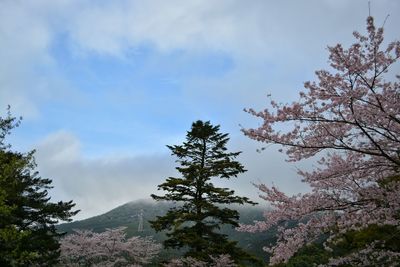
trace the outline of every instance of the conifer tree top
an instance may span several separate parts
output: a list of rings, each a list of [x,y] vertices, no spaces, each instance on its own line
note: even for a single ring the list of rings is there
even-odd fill
[[[218,132],[220,127],[219,125],[215,126],[211,125],[212,124],[208,121],[204,122],[200,120],[197,121],[192,123],[192,126],[190,132],[189,130],[187,136],[195,138],[206,139],[214,135]]]
[[[159,185],[158,190],[162,189],[166,194],[162,196],[152,195],[155,200],[177,201],[183,204],[169,210],[166,215],[157,217],[155,221],[150,222],[156,231],[167,230],[168,239],[164,243],[165,247],[177,248],[188,247],[186,255],[200,260],[211,261],[213,256],[228,254],[236,261],[252,259],[252,257],[236,245],[237,242],[228,240],[227,236],[218,232],[222,225],[238,226],[239,213],[235,210],[229,209],[228,204],[255,204],[245,197],[236,196],[234,191],[228,188],[219,188],[212,183],[211,179],[224,178],[228,179],[246,171],[241,163],[235,159],[241,152],[228,152],[226,146],[229,139],[227,134],[219,133],[219,126],[213,126],[209,121],[205,122],[199,120],[193,123],[191,129],[187,133],[185,142],[181,145],[168,146],[174,156],[178,157],[176,161],[179,165],[177,169],[182,177],[168,177],[165,182]]]

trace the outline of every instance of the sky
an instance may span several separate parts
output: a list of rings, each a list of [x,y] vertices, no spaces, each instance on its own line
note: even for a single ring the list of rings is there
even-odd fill
[[[113,1],[65,0],[0,0],[0,113],[3,117],[9,104],[14,116],[23,116],[22,124],[12,134],[8,140],[15,150],[25,152],[36,148],[36,159],[41,177],[52,178],[54,187],[49,193],[53,201],[73,199],[81,212],[73,218],[79,220],[103,213],[121,204],[138,199],[147,199],[168,176],[176,175],[174,159],[165,145],[181,144],[193,121],[204,120],[221,126],[221,131],[230,134],[229,150],[243,152],[238,159],[249,171],[239,177],[218,184],[232,188],[240,195],[247,196],[265,206],[252,183],[274,184],[288,194],[305,193],[308,189],[296,172],[297,168],[310,169],[314,167],[313,161],[294,163],[285,162],[285,155],[278,152],[279,146],[268,146],[261,154],[257,150],[265,145],[249,139],[240,132],[241,128],[258,127],[262,122],[242,110],[246,108],[263,109],[268,107],[268,95],[282,103],[296,101],[305,81],[315,79],[314,71],[329,68],[327,46],[341,43],[346,47],[353,43],[353,30],[364,33],[369,9],[367,0],[282,0],[278,1],[260,0],[247,1],[231,0],[151,0],[143,1],[117,0]],[[400,0],[370,0],[370,11],[379,27],[385,22],[385,36],[387,41],[400,40],[398,26],[400,22]]]

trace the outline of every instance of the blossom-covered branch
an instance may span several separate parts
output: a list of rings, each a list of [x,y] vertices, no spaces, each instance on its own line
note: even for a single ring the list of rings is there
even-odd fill
[[[258,222],[254,225],[241,225],[241,231],[256,231],[265,230],[289,220],[295,220],[301,223],[292,229],[279,228],[278,242],[275,246],[265,249],[273,254],[270,262],[275,263],[287,261],[291,257],[305,244],[312,242],[322,234],[330,235],[328,243],[347,231],[364,229],[369,225],[388,225],[400,227],[400,201],[398,194],[400,187],[400,76],[395,74],[395,81],[388,81],[387,77],[394,77],[389,71],[391,66],[400,58],[400,41],[391,42],[385,49],[381,49],[383,42],[383,28],[375,28],[373,17],[367,17],[367,36],[355,32],[356,43],[345,49],[339,44],[329,48],[332,71],[321,70],[316,72],[318,82],[305,82],[305,92],[300,92],[300,100],[286,105],[271,101],[271,108],[258,112],[252,109],[246,111],[264,120],[263,125],[256,129],[244,129],[243,131],[248,137],[266,143],[283,145],[290,161],[298,161],[312,157],[318,157],[319,167],[310,172],[300,170],[299,173],[312,188],[310,193],[289,197],[274,187],[270,188],[262,184],[257,186],[262,193],[262,197],[275,208],[266,214],[266,222]],[[279,125],[285,125],[288,131],[282,131]],[[384,253],[392,255],[391,250]]]
[[[161,250],[161,245],[154,242],[151,238],[133,237],[127,239],[125,232],[126,226],[114,229],[108,229],[104,232],[98,233],[88,230],[75,230],[75,233],[68,235],[61,240],[61,262],[69,266],[74,266],[74,262],[90,266],[94,264],[98,266],[141,266],[150,262]]]
[[[238,266],[230,257],[230,256],[226,254],[221,254],[223,255],[215,256],[210,256],[212,261],[213,262],[209,263],[190,257],[175,259],[172,260],[168,263],[163,266],[166,267],[234,267]]]

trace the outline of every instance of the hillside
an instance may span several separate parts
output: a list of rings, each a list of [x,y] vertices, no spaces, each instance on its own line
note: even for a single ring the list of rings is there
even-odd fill
[[[173,203],[161,202],[157,202],[149,200],[138,200],[140,201],[129,202],[101,215],[96,216],[83,220],[58,225],[58,230],[69,233],[76,229],[90,229],[96,232],[101,232],[108,228],[114,228],[122,226],[127,226],[127,236],[153,236],[156,241],[161,242],[166,236],[162,233],[156,233],[151,227],[148,221],[154,220],[156,216],[165,214],[169,208],[173,206]],[[239,245],[251,253],[266,261],[267,254],[262,250],[262,247],[273,241],[275,236],[274,232],[258,234],[244,233],[238,232],[234,229],[230,227],[224,227],[220,230],[231,238],[230,239],[238,241]],[[263,211],[260,207],[247,206],[233,206],[240,212],[240,223],[250,224],[255,220],[263,220]],[[159,256],[163,258],[176,256],[181,253],[178,251],[163,251],[163,253]],[[138,231],[139,223],[139,214],[143,211],[143,231]]]

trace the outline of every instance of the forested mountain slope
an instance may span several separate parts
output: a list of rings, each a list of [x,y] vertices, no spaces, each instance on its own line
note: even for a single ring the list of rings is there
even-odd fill
[[[133,236],[153,236],[156,241],[161,242],[166,236],[162,233],[156,233],[150,226],[148,221],[153,220],[158,216],[165,214],[174,204],[165,202],[157,202],[150,200],[141,200],[130,202],[115,208],[106,213],[83,220],[58,225],[58,230],[69,233],[76,229],[90,229],[96,232],[101,232],[108,228],[114,228],[126,225],[128,237]],[[264,234],[259,233],[255,234],[239,232],[230,227],[222,227],[221,231],[229,236],[230,239],[238,241],[240,246],[256,256],[266,260],[267,255],[261,248],[275,239],[275,235],[274,231]],[[252,223],[256,220],[263,220],[263,208],[246,205],[244,206],[234,206],[240,213],[240,223]],[[178,251],[166,251],[160,255],[179,255]],[[143,230],[139,232],[140,214],[142,214],[143,222]]]

